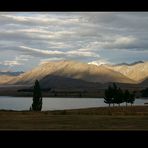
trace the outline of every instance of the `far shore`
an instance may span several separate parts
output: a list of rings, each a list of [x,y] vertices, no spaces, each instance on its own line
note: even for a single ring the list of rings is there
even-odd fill
[[[71,97],[88,98],[103,98],[104,96],[104,92],[107,87],[106,85],[105,87],[93,88],[67,88],[69,89],[63,88],[58,88],[42,89],[42,96],[45,97]],[[7,96],[24,97],[32,97],[33,94],[31,89],[32,85],[0,85],[0,96]],[[136,91],[136,96],[137,98],[141,96],[140,91],[144,88],[146,87],[142,86],[128,86],[128,87],[122,86],[121,88],[123,87],[123,90],[127,89],[132,92],[135,91]]]

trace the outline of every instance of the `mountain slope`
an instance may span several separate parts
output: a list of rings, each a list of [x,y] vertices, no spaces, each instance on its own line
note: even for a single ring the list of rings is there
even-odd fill
[[[91,65],[84,63],[72,61],[59,61],[57,62],[51,62],[45,63],[34,69],[33,69],[30,71],[23,74],[22,74],[12,81],[9,81],[9,83],[16,84],[33,84],[36,79],[40,80],[46,76],[49,75],[56,76],[60,76],[68,78],[78,79],[90,82],[98,82],[102,83],[111,82],[132,83],[134,83],[135,82],[120,73],[106,67],[102,65],[99,66]]]
[[[2,75],[0,75],[0,83],[1,85],[13,80],[17,77],[14,76]]]
[[[50,88],[55,89],[53,88],[60,89],[79,89],[77,90],[84,89],[95,89],[102,88],[103,86],[103,84],[98,83],[88,82],[81,80],[69,78],[64,77],[60,76],[55,76],[47,75],[47,76],[40,80],[41,89],[42,88],[46,88],[44,89]]]
[[[15,77],[17,76],[23,73],[24,72],[19,71],[21,72],[17,71],[16,72],[10,71],[0,71],[0,83],[1,85],[13,80],[13,79],[17,78]]]
[[[148,62],[143,62],[145,63],[140,62],[142,63],[138,63],[129,65],[115,65],[117,66],[110,65],[106,65],[106,67],[112,69],[110,70],[114,70],[118,72],[119,72],[129,78],[135,81],[137,81],[137,83],[139,83],[144,80],[144,79],[148,77]]]

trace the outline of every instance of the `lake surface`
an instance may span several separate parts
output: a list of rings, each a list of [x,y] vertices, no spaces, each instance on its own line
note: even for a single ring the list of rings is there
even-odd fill
[[[108,106],[108,105],[104,103],[104,99],[102,98],[43,98],[43,103],[42,110],[55,110],[72,109],[84,108],[95,107],[101,107]],[[30,107],[32,103],[32,97],[18,97],[4,96],[0,96],[0,109],[17,110],[29,110]],[[140,98],[136,99],[134,105],[144,105],[145,102],[148,102],[148,99],[138,99]],[[125,103],[123,103],[120,105],[125,105]]]

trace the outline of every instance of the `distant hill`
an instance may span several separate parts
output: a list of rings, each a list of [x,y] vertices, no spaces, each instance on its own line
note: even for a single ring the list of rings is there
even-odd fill
[[[15,72],[9,71],[0,71],[0,84],[4,84],[12,80],[13,80],[18,76],[23,73],[25,72],[19,71]]]
[[[58,89],[62,90],[60,89],[69,90],[82,90],[95,91],[103,89],[106,89],[108,86],[113,84],[112,82],[101,84],[103,83],[93,82],[88,82],[81,80],[70,78],[69,78],[58,76],[47,75],[47,76],[40,80],[40,82],[41,88],[46,89],[50,89],[48,88],[54,89]],[[134,89],[138,89],[140,88],[139,85],[135,84],[120,83],[116,82],[116,85],[123,89],[127,89],[131,90]]]
[[[0,84],[5,84],[9,82],[10,81],[14,80],[16,77],[17,76],[12,76],[4,75],[0,75]]]
[[[64,89],[75,89],[79,90],[84,89],[95,89],[95,90],[103,87],[103,84],[99,83],[88,82],[81,80],[70,78],[63,77],[61,76],[57,76],[47,75],[47,76],[40,80],[40,84],[43,89],[49,88]]]
[[[17,76],[23,73],[25,72],[19,71],[15,72],[9,71],[0,71],[0,75],[11,76]]]
[[[47,75],[58,76],[66,78],[69,78],[81,80],[89,82],[93,82],[104,83],[111,82],[130,83],[135,83],[135,81],[134,81],[120,73],[107,67],[103,65],[98,66],[84,63],[72,61],[60,61],[56,62],[51,62],[45,63],[29,71],[18,76],[14,79],[8,82],[8,83],[15,84],[33,84],[36,79],[40,80],[47,76]]]
[[[121,66],[125,65],[130,66],[135,65],[140,63],[144,63],[144,61],[135,61],[137,62],[129,63],[121,63],[113,65],[115,66]]]

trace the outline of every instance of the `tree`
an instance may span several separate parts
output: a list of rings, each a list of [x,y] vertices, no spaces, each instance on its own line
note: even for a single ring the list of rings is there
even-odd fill
[[[125,90],[124,97],[124,102],[126,102],[126,106],[127,108],[127,103],[129,103],[130,98],[130,94],[128,90]]]
[[[32,108],[31,106],[30,110],[37,111],[41,111],[42,107],[42,95],[39,82],[40,81],[36,80],[35,83],[33,91],[33,99]]]
[[[124,102],[123,97],[123,93],[121,89],[119,88],[118,87],[115,98],[117,104],[120,106],[120,104]]]
[[[108,103],[110,108],[110,105],[113,101],[113,91],[111,86],[110,85],[106,91],[105,89],[105,95],[104,99],[105,99],[104,101],[107,105]]]
[[[119,104],[119,107],[121,102],[122,104],[123,100],[123,93],[121,89],[117,87],[115,83],[114,82],[112,88],[110,85],[106,91],[105,89],[105,98],[104,96],[105,101],[104,102],[108,104],[109,104],[109,108],[110,106],[110,104],[113,103],[113,107],[115,103]]]
[[[117,86],[116,83],[113,83],[113,86],[114,90],[117,90]]]
[[[127,104],[130,103],[131,103],[131,107],[135,100],[135,95],[134,91],[133,93],[131,93],[127,90],[126,89],[124,93],[121,88],[116,86],[115,82],[114,84],[113,82],[113,86],[109,86],[107,90],[105,90],[105,94],[104,99],[105,99],[104,102],[108,104],[109,104],[109,108],[111,103],[112,104],[113,102],[113,107],[115,103],[118,104],[119,107],[121,103],[126,102],[126,106],[127,108]]]
[[[133,92],[131,95],[130,93],[129,104],[130,102],[132,107],[133,102],[134,104],[135,98],[135,94]]]
[[[113,84],[113,107],[114,105],[114,104],[118,102],[117,99],[118,99],[117,95],[118,91],[117,90],[117,86],[114,82]]]
[[[141,90],[141,96],[144,97],[148,97],[148,88]]]

